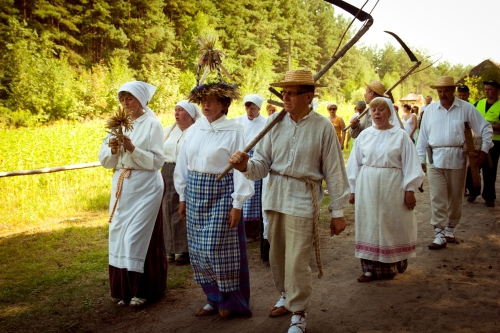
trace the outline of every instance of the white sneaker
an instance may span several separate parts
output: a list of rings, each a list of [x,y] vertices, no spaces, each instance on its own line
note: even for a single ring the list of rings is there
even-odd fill
[[[307,312],[303,311],[298,311],[300,312],[294,312],[292,317],[290,326],[288,332],[289,333],[305,333],[306,331],[306,320]]]

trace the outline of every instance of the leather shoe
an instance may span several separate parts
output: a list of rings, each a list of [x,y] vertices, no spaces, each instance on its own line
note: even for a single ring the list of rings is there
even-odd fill
[[[223,319],[227,319],[231,314],[232,312],[230,310],[224,309],[220,309],[218,310],[220,315]]]
[[[495,207],[495,205],[494,201],[486,201],[485,203],[487,207]]]
[[[214,314],[217,312],[217,309],[215,309],[207,310],[202,307],[198,309],[195,315],[196,316],[206,316]]]
[[[477,196],[469,194],[469,196],[467,198],[467,202],[474,202],[477,197]]]
[[[374,276],[368,276],[364,274],[358,278],[357,281],[362,283],[367,282],[368,282],[372,281],[373,277]]]
[[[289,314],[291,312],[283,306],[279,306],[281,307],[275,307],[271,308],[269,315],[269,317],[273,318],[278,317]]]
[[[446,243],[458,243],[455,237],[446,236],[445,239],[446,239]]]
[[[445,248],[447,243],[437,244],[433,242],[434,243],[429,244],[428,247],[431,250],[436,250]]]

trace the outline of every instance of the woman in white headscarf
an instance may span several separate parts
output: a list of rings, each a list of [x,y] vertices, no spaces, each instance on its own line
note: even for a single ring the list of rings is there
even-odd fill
[[[161,124],[147,105],[157,88],[141,81],[127,82],[119,89],[118,99],[133,121],[133,130],[124,132],[123,144],[108,134],[100,148],[99,159],[104,168],[114,169],[110,204],[109,245],[109,271],[111,296],[120,300],[119,305],[139,306],[162,297],[166,289],[167,262],[165,252],[161,206],[164,184],[159,170],[164,163],[163,146],[163,132]]]
[[[369,106],[372,118],[373,126],[363,130],[356,140],[348,161],[346,169],[351,189],[350,203],[355,204],[355,256],[361,259],[363,275],[358,278],[358,282],[368,282],[374,279],[392,279],[399,273],[403,273],[407,267],[407,259],[416,256],[416,244],[417,230],[415,216],[413,210],[416,204],[414,190],[419,187],[424,178],[417,153],[412,141],[404,129],[400,128],[394,108],[389,99],[379,97],[372,100]]]
[[[179,203],[179,196],[175,189],[173,177],[178,154],[184,141],[186,131],[195,121],[201,117],[201,112],[197,105],[186,100],[182,100],[175,105],[175,123],[165,128],[164,133],[164,142],[163,147],[165,158],[165,162],[162,168],[161,173],[165,183],[165,193],[163,197],[162,209],[163,213],[163,227],[167,257],[168,262],[174,261],[178,264],[185,264],[189,263],[188,245],[187,236],[186,224],[181,218],[178,213]]]

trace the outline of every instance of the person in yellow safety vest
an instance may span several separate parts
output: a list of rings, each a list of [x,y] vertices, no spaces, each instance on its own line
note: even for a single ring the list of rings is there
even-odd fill
[[[493,167],[490,167],[486,158],[480,168],[483,172],[483,187],[482,196],[487,207],[494,207],[496,198],[495,187],[496,178],[497,174],[498,162],[500,155],[500,102],[499,98],[500,90],[500,83],[495,80],[483,81],[484,87],[484,92],[486,97],[478,101],[475,105],[478,110],[488,122],[492,125],[493,131],[493,143],[494,145],[489,151]],[[470,181],[468,202],[474,202],[477,196],[479,196],[481,192],[481,187],[476,187],[472,186],[472,181]],[[469,182],[469,173],[467,179]]]

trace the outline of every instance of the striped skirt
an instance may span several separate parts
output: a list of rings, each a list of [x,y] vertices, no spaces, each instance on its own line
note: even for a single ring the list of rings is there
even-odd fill
[[[190,257],[195,283],[202,284],[217,285],[220,292],[228,292],[238,290],[245,284],[249,285],[246,240],[243,221],[240,222],[237,228],[229,229],[229,214],[232,208],[232,199],[231,195],[234,190],[233,177],[232,173],[228,174],[220,182],[215,182],[217,175],[201,173],[191,171],[189,173],[186,190],[186,208],[188,243]]]

